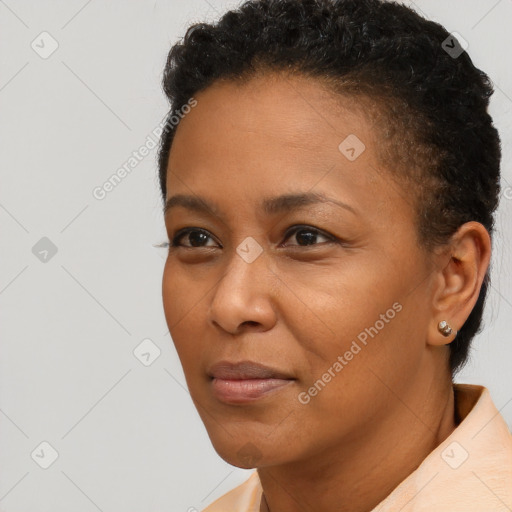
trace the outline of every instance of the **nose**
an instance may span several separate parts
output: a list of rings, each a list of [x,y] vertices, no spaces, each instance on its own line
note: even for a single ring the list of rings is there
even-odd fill
[[[214,289],[208,312],[208,321],[217,327],[232,334],[237,334],[248,329],[259,331],[265,331],[271,329],[276,323],[275,300],[275,291],[276,277],[266,264],[264,251],[256,260],[249,263],[235,252],[228,263],[225,271]]]

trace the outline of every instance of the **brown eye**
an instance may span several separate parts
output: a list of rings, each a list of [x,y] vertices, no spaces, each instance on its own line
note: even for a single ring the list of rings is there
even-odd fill
[[[327,240],[327,242],[334,242],[333,237],[326,234],[315,228],[307,226],[297,226],[287,232],[285,240],[289,239],[293,235],[295,235],[295,240],[299,243],[290,245],[297,245],[302,247],[306,246],[315,245],[319,245],[318,241],[320,237]]]
[[[185,228],[187,229],[180,230],[173,239],[171,243],[172,247],[211,247],[211,245],[206,245],[209,239],[213,241],[213,239],[210,234],[206,231],[201,229],[191,228]],[[188,241],[188,244],[181,243],[182,240]]]

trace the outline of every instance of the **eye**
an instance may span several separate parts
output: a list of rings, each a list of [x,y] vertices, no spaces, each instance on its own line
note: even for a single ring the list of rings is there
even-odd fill
[[[322,237],[327,240],[328,243],[335,241],[333,237],[324,233],[318,229],[308,226],[295,226],[286,232],[285,241],[293,235],[295,235],[296,240],[299,242],[298,246],[301,247],[312,245],[320,245],[317,243],[318,237]]]
[[[184,228],[176,233],[171,242],[163,242],[159,244],[155,244],[154,247],[161,248],[185,247],[188,248],[215,247],[218,245],[204,245],[209,240],[213,240],[212,236],[205,230],[198,228]],[[335,238],[327,234],[316,228],[304,225],[294,226],[286,232],[284,240],[287,240],[295,234],[295,240],[299,243],[295,244],[284,244],[287,245],[294,245],[300,247],[305,247],[313,245],[321,245],[318,242],[319,237],[324,239],[329,243],[335,243]],[[188,241],[188,244],[181,243],[182,239]]]
[[[197,228],[185,228],[177,232],[170,243],[167,243],[163,246],[172,247],[187,247],[191,248],[196,247],[213,247],[210,245],[203,245],[209,240],[207,239],[213,240],[210,234],[205,230]],[[180,243],[182,239],[189,242],[189,244]]]

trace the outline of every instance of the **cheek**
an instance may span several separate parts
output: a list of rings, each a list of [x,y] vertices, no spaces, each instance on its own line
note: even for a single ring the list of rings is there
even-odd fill
[[[204,337],[199,330],[204,324],[206,296],[208,292],[208,287],[189,278],[168,260],[165,266],[162,281],[162,298],[166,322],[186,375],[190,365],[189,361],[197,359],[196,354],[202,352],[201,341]]]
[[[178,284],[177,281],[176,274],[171,271],[167,262],[165,268],[163,275],[162,286],[162,300],[166,322],[173,340],[175,343],[175,332],[180,323],[186,320],[186,312],[183,295],[183,287]]]
[[[353,253],[325,264],[314,266],[300,272],[293,268],[281,269],[281,278],[287,285],[280,303],[296,338],[307,352],[314,355],[324,363],[332,359],[333,354],[340,354],[349,349],[351,341],[359,336],[362,342],[371,335],[366,331],[375,332],[374,326],[376,322],[379,333],[384,332],[397,313],[393,305],[400,297],[400,285],[389,278],[390,273],[377,258],[372,258],[371,254],[358,254]],[[380,318],[384,313],[385,319]]]
[[[378,389],[383,387],[374,374],[381,376],[387,382],[395,382],[413,371],[422,351],[421,339],[417,335],[416,326],[421,325],[421,319],[416,323],[410,319],[419,314],[422,290],[418,288],[416,293],[410,293],[410,281],[405,277],[416,271],[403,264],[401,275],[386,259],[369,257],[342,261],[338,265],[320,268],[306,274],[296,274],[293,281],[293,294],[290,294],[288,311],[295,318],[293,335],[300,347],[304,367],[302,383],[303,392],[316,385],[318,396],[323,395],[317,404],[322,408],[338,407],[354,397],[364,400],[378,393]]]
[[[324,448],[343,435],[361,431],[384,415],[395,400],[388,390],[404,389],[417,371],[418,363],[421,358],[421,350],[408,341],[407,323],[404,317],[399,316],[405,311],[375,307],[375,310],[386,315],[388,323],[372,314],[373,309],[369,311],[366,326],[354,325],[351,334],[349,330],[339,334],[335,342],[327,341],[322,348],[316,345],[314,355],[308,354],[310,367],[309,374],[302,381],[297,397],[294,417],[303,430],[312,433],[318,448]],[[347,313],[346,319],[351,321],[351,316]]]
[[[172,334],[173,329],[186,325],[189,327],[198,321],[199,314],[199,310],[204,307],[204,301],[211,285],[208,285],[206,274],[196,267],[192,268],[188,268],[178,265],[176,261],[170,256],[165,263],[162,280],[162,294],[163,306],[168,326]]]

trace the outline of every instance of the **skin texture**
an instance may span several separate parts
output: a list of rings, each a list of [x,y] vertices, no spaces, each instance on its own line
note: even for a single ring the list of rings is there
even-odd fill
[[[197,247],[186,234],[179,241],[183,246],[170,248],[163,276],[163,300],[166,319],[185,373],[190,393],[218,455],[236,467],[257,467],[270,511],[364,512],[379,504],[455,427],[453,393],[448,361],[448,343],[455,338],[441,336],[436,325],[444,319],[456,330],[464,323],[475,303],[490,257],[490,239],[483,225],[472,221],[460,227],[451,244],[429,255],[418,245],[412,194],[380,166],[378,159],[378,136],[353,99],[335,95],[312,78],[267,73],[243,83],[217,82],[195,96],[199,104],[180,122],[171,150],[167,180],[168,197],[178,194],[191,194],[217,204],[218,214],[196,212],[179,205],[169,210],[164,218],[170,241],[181,227],[201,228],[209,233]],[[224,404],[213,395],[207,368],[219,361],[255,361],[279,369],[295,378],[288,385],[249,404]],[[348,350],[361,332],[374,325],[396,302],[402,307],[361,349],[306,405],[297,400]],[[351,206],[354,212],[326,201],[268,215],[258,209],[264,198],[300,192],[319,192]],[[367,148],[352,162],[337,147],[350,134],[355,134]],[[254,238],[264,251],[250,264],[237,253],[237,247],[248,237]],[[288,228],[298,225],[309,226],[287,236]],[[304,242],[304,233],[314,242]]]

